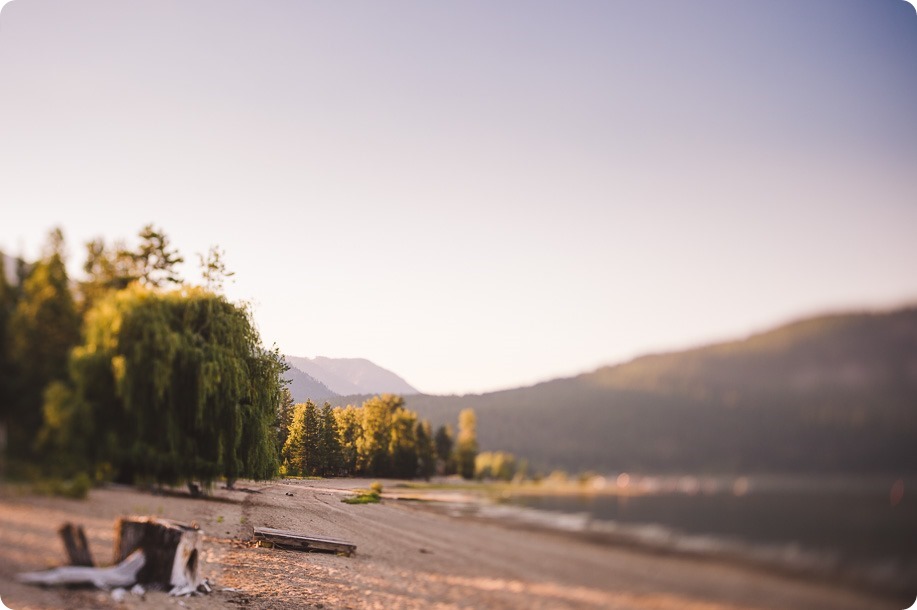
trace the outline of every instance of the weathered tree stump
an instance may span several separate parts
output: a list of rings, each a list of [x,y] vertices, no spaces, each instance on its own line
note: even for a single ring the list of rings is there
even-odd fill
[[[143,566],[137,574],[137,582],[149,588],[171,589],[173,592],[194,591],[201,583],[199,560],[201,549],[202,533],[194,527],[159,518],[120,518],[116,525],[115,553],[114,562],[119,563],[138,549],[142,550],[146,559]]]
[[[71,523],[64,523],[58,531],[63,541],[70,565],[77,566],[92,567],[94,564],[88,545],[85,532],[82,526],[76,526]]]
[[[168,590],[173,596],[194,593],[202,583],[199,566],[202,534],[197,528],[167,520],[135,517],[119,519],[116,525],[114,566],[106,568],[93,567],[83,528],[65,524],[60,530],[71,563],[88,561],[89,565],[71,565],[44,571],[23,573],[16,576],[20,582],[45,585],[70,585],[87,584],[106,589],[142,584],[147,588]]]

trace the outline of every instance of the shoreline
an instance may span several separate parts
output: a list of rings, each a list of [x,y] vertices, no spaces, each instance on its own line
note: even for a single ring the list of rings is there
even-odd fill
[[[159,496],[124,488],[93,490],[86,501],[0,494],[0,595],[10,608],[36,610],[77,607],[157,609],[175,609],[177,600],[157,593],[115,604],[103,592],[41,589],[15,583],[11,578],[18,572],[61,564],[63,557],[55,530],[65,519],[85,525],[96,559],[108,558],[113,538],[112,523],[120,514],[154,514],[186,522],[197,521],[206,535],[201,566],[214,588],[212,595],[182,599],[186,607],[207,610],[234,605],[257,609],[303,608],[398,609],[406,610],[488,608],[512,610],[598,609],[647,610],[881,610],[891,607],[888,599],[777,575],[730,563],[648,553],[615,545],[599,544],[556,532],[526,530],[489,521],[439,514],[425,503],[384,499],[379,505],[350,505],[340,502],[356,488],[369,486],[370,480],[334,479],[239,484],[248,491],[217,489],[212,498]],[[358,551],[352,558],[254,547],[250,541],[252,526],[288,529],[355,542]],[[398,481],[382,481],[392,491]]]
[[[896,602],[910,594],[913,580],[902,574],[873,576],[861,566],[849,566],[832,554],[801,550],[796,545],[753,545],[741,541],[707,536],[678,534],[663,526],[620,527],[610,523],[591,519],[584,514],[554,513],[521,507],[491,507],[499,510],[463,505],[437,506],[436,501],[426,502],[409,499],[398,499],[397,501],[416,502],[419,507],[460,519],[494,524],[519,531],[544,533],[601,546],[626,550],[651,556],[683,558],[698,561],[740,565],[747,569],[800,581],[842,587],[852,592],[878,596]],[[543,518],[530,518],[540,512]]]
[[[551,532],[596,544],[623,547],[650,554],[678,556],[701,560],[740,563],[750,568],[805,581],[816,581],[857,591],[898,599],[910,595],[917,579],[917,567],[913,563],[905,565],[885,561],[856,559],[836,549],[831,550],[811,548],[795,542],[772,542],[752,541],[734,536],[687,532],[659,523],[624,523],[600,519],[586,511],[568,512],[540,508],[514,503],[513,499],[531,497],[570,497],[629,496],[678,491],[677,481],[684,477],[673,476],[661,491],[649,492],[630,488],[617,490],[572,482],[561,485],[528,485],[470,482],[420,484],[412,483],[397,487],[386,496],[401,501],[418,501],[434,510],[459,517],[497,522],[507,527],[525,530]],[[813,489],[805,477],[771,476],[752,478],[756,492],[790,489],[807,493],[816,493],[827,490],[851,492],[850,479],[840,477],[821,481],[821,485]],[[860,490],[882,488],[882,482],[892,477],[864,476],[854,480]],[[665,477],[642,477],[657,482]],[[747,484],[748,478],[738,477]]]

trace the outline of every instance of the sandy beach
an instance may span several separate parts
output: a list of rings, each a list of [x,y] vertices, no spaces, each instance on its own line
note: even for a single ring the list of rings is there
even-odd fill
[[[658,555],[580,540],[557,533],[508,528],[496,523],[450,516],[421,503],[388,499],[376,505],[347,505],[340,500],[370,482],[363,480],[297,480],[266,483],[239,483],[236,490],[217,489],[208,499],[194,499],[180,495],[160,495],[117,486],[93,490],[86,501],[36,496],[5,487],[0,498],[0,599],[13,610],[64,608],[212,608],[455,609],[764,610],[881,610],[899,607],[892,601],[722,562]],[[206,533],[202,569],[215,590],[210,595],[178,599],[154,591],[116,603],[108,593],[92,590],[45,589],[16,583],[15,573],[60,565],[65,557],[55,530],[66,520],[84,525],[97,563],[110,563],[116,518],[123,515],[154,515],[197,524]],[[346,540],[357,544],[357,553],[351,557],[254,547],[251,541],[253,526],[265,526]],[[388,491],[396,484],[383,481]]]

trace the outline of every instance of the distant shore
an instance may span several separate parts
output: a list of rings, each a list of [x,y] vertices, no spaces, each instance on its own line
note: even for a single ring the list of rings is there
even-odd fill
[[[199,524],[206,534],[202,568],[215,589],[211,595],[183,600],[188,608],[217,608],[238,604],[251,608],[383,608],[400,609],[455,608],[693,610],[868,610],[895,607],[890,600],[721,562],[653,554],[528,527],[507,527],[479,517],[450,516],[431,503],[383,499],[382,504],[352,506],[339,501],[370,481],[346,480],[296,480],[238,484],[236,491],[217,489],[211,498],[198,500],[176,495],[158,496],[125,488],[95,489],[85,501],[17,494],[4,487],[0,494],[0,597],[14,610],[81,607],[175,608],[175,600],[157,592],[116,605],[105,592],[32,588],[12,581],[15,573],[60,564],[63,556],[55,530],[64,520],[85,524],[93,553],[103,562],[111,556],[114,519],[123,514],[153,514]],[[250,542],[252,526],[267,526],[347,540],[358,545],[354,558],[252,547]],[[386,494],[398,495],[398,482],[383,481]]]

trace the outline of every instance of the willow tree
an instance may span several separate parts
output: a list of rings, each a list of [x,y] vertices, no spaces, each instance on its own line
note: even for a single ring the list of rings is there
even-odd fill
[[[60,413],[59,421],[72,421],[74,413],[94,423],[91,462],[110,462],[123,480],[169,482],[201,481],[207,486],[218,477],[267,479],[275,475],[277,464],[276,436],[273,429],[277,404],[282,398],[282,362],[278,354],[264,349],[247,310],[205,290],[192,287],[165,293],[133,283],[128,289],[109,294],[88,313],[84,328],[85,342],[71,354],[69,392],[59,391],[49,397],[46,414]],[[54,438],[53,428],[46,436]]]

